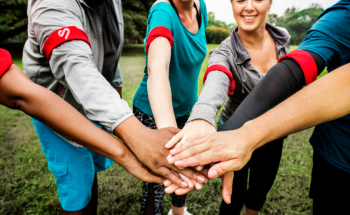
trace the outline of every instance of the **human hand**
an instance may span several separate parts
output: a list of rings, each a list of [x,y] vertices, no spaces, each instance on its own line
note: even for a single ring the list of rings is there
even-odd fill
[[[175,148],[179,147],[183,144],[185,144],[187,140],[192,139],[196,139],[202,136],[214,133],[216,133],[216,128],[211,124],[205,120],[199,119],[198,119],[187,123],[184,128],[171,139],[165,146],[165,147],[169,149],[174,147],[175,144]],[[168,161],[170,164],[174,164],[174,159],[173,161],[172,156],[168,156]],[[203,166],[198,166],[196,169],[199,171],[203,169]]]
[[[234,175],[233,172],[228,172],[221,176],[222,182],[222,196],[224,200],[227,204],[230,204],[231,202],[232,188],[233,179]],[[168,180],[167,179],[164,183],[164,184],[166,187],[165,192],[169,194],[174,193],[178,195],[184,195],[193,190],[193,189],[186,188],[182,188]],[[202,169],[208,171],[210,167],[206,168]],[[200,186],[200,189],[196,187],[196,189],[199,190],[202,188]]]
[[[173,128],[167,128],[155,130],[147,128],[140,123],[135,117],[130,117],[117,127],[115,131],[116,135],[123,139],[124,141],[134,153],[139,160],[153,172],[169,180],[183,188],[189,188],[192,186],[185,180],[180,178],[170,170],[172,170],[181,174],[193,180],[197,183],[205,183],[209,180],[205,176],[189,168],[181,170],[175,166],[168,163],[166,159],[170,151],[163,146],[180,130]],[[131,132],[136,131],[138,132]]]
[[[252,154],[255,149],[252,144],[254,141],[254,135],[243,129],[239,129],[233,131],[219,132],[195,139],[188,140],[188,141],[180,146],[170,151],[170,152],[173,157],[174,164],[178,167],[183,168],[190,166],[206,165],[212,163],[217,163],[210,168],[209,173],[209,178],[217,178],[228,172],[237,171],[243,168],[250,159]]]

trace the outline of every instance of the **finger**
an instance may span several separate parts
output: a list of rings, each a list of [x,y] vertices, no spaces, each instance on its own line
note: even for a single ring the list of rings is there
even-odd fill
[[[180,141],[179,143],[174,149],[170,150],[170,154],[173,156],[182,152],[190,148],[206,142],[207,138],[200,138],[196,137],[194,138]]]
[[[199,171],[203,170],[204,166],[200,165],[201,166],[197,166],[196,169],[198,171]]]
[[[131,174],[135,177],[145,182],[150,183],[159,183],[163,184],[164,183],[166,179],[159,176],[154,175],[145,169],[143,170],[145,171],[131,171],[130,174]]]
[[[164,184],[165,187],[168,187],[173,184],[170,180],[165,180],[163,184]]]
[[[169,161],[176,161],[174,162],[181,160],[194,156],[196,156],[199,154],[209,150],[213,147],[211,143],[205,143],[201,144],[197,144],[187,149],[180,152],[175,155],[171,154],[172,156],[169,157]]]
[[[224,174],[222,178],[222,195],[223,199],[227,204],[231,204],[232,188],[233,180],[234,176],[234,172],[229,172],[225,174]]]
[[[201,190],[202,188],[202,184],[198,183],[197,184],[196,182],[195,187],[197,190]]]
[[[198,183],[206,183],[209,179],[203,175],[189,168],[184,169],[180,170],[181,169],[176,170],[177,172],[182,174],[182,175],[186,176],[191,179]]]
[[[185,176],[181,174],[179,174],[181,178],[185,180],[187,182],[188,186],[188,188],[192,188],[196,185],[195,184],[192,180]]]
[[[176,135],[183,130],[181,130],[181,129],[173,127],[168,127],[167,129],[174,135]]]
[[[199,153],[194,156],[183,159],[177,161],[173,164],[179,168],[182,168],[192,166],[206,165],[211,163],[214,162],[220,161],[219,155],[220,157],[221,155],[222,154],[215,153],[211,150],[207,150],[207,151],[200,153]]]
[[[237,160],[231,160],[229,161],[221,162],[217,164],[210,168],[209,173],[209,178],[217,178],[223,175],[228,172],[232,172],[233,171],[238,170],[237,164]]]
[[[188,184],[182,179],[176,176],[172,171],[165,167],[162,167],[158,169],[158,173],[164,177],[164,178],[169,180],[173,183],[181,187],[187,188],[188,186]]]
[[[170,194],[174,193],[177,189],[182,189],[180,187],[175,184],[173,184],[171,185],[164,190],[166,192],[164,193]]]
[[[183,135],[183,133],[185,132],[181,131],[175,135],[165,146],[165,147],[169,149],[170,148],[171,148],[176,144],[182,139]]]
[[[193,187],[192,189],[188,188],[180,188],[176,190],[175,193],[176,195],[180,196],[184,195],[193,190]]]

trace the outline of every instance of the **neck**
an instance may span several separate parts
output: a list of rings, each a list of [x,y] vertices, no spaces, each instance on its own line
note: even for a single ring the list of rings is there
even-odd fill
[[[256,30],[252,32],[249,32],[242,30],[238,27],[238,34],[243,46],[247,49],[253,49],[261,47],[267,38],[268,35],[265,33],[269,33],[266,30],[266,24],[260,27]]]
[[[175,6],[178,12],[184,14],[182,13],[187,14],[191,14],[193,10],[194,0],[186,1],[173,0]]]

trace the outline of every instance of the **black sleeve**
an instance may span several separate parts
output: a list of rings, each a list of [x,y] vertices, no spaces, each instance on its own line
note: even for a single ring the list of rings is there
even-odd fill
[[[225,131],[238,129],[246,122],[254,119],[258,117],[274,107],[301,89],[302,89],[305,84],[304,74],[298,63],[292,59],[288,58],[283,60],[270,69],[266,76],[262,79],[252,91],[245,99],[230,118],[218,131]],[[312,52],[308,52],[315,60],[317,67],[317,73],[320,74],[323,70],[325,66],[324,60],[318,55]]]

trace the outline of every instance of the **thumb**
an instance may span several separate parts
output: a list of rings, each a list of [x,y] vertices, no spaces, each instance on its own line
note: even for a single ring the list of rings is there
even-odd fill
[[[232,189],[234,174],[234,172],[229,172],[225,174],[224,174],[222,178],[222,195],[223,199],[226,203],[227,204],[231,204]]]
[[[180,141],[183,137],[183,132],[182,130],[179,132],[174,136],[173,137],[165,146],[165,147],[169,149],[170,148],[171,148]]]
[[[221,162],[211,167],[209,171],[209,178],[218,178],[228,172],[232,172],[234,170],[234,166],[235,162],[232,160],[228,160],[230,161]]]

